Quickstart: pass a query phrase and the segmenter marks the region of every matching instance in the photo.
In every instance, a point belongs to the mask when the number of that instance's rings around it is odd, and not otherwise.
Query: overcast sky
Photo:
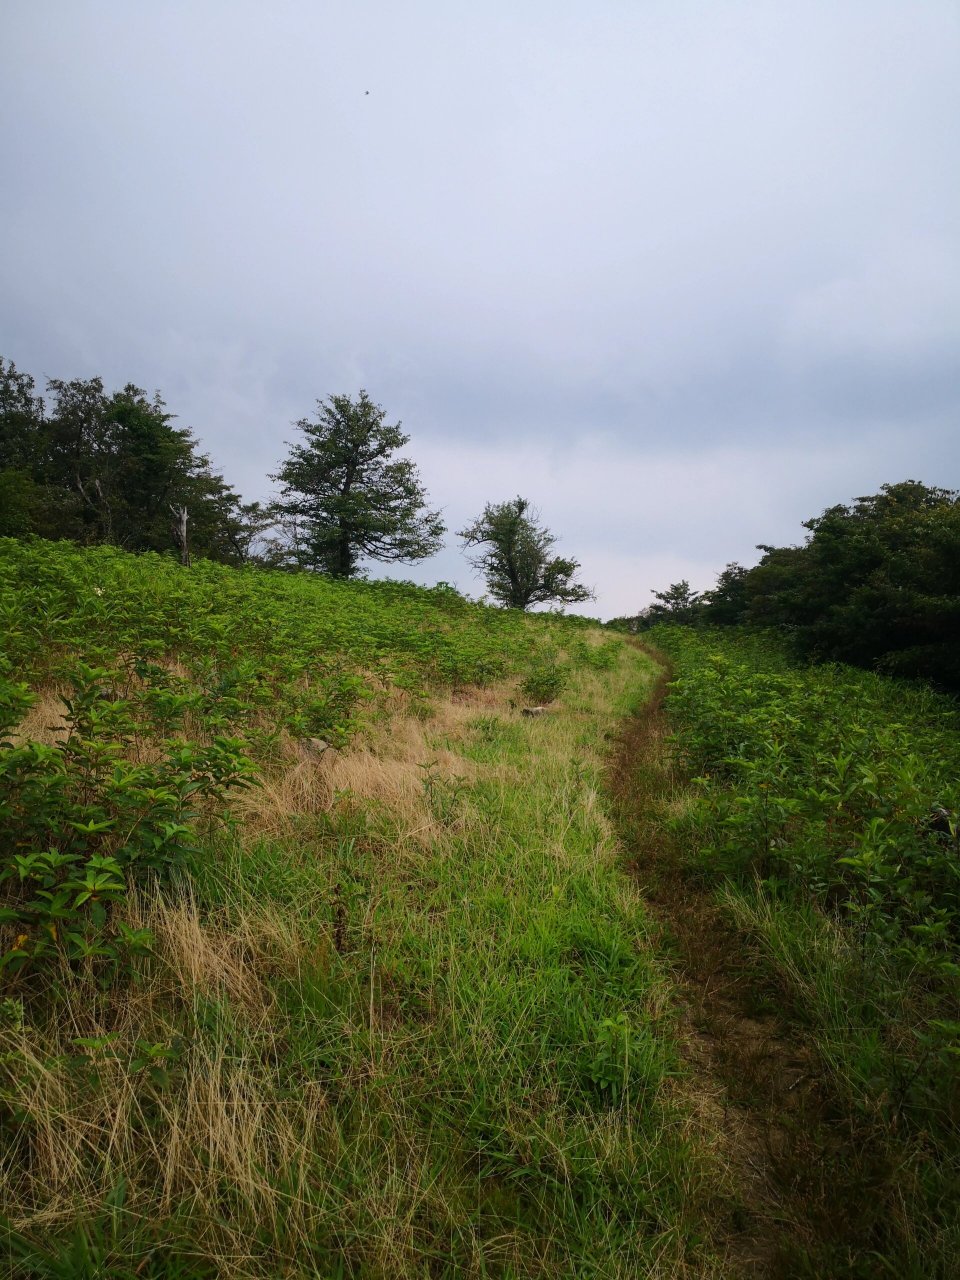
[[[258,1],[5,0],[0,28],[0,117],[5,145],[0,196],[0,352],[38,378],[101,375],[111,389],[130,380],[163,396],[246,499],[267,497],[294,420],[310,413],[318,397],[366,389],[411,436],[409,451],[453,531],[492,501],[527,496],[597,590],[600,616],[634,612],[679,577],[706,588],[728,560],[755,561],[755,544],[800,542],[800,522],[833,504],[906,478],[960,488],[960,5],[954,0],[588,0]],[[401,575],[481,591],[450,534],[448,550]]]

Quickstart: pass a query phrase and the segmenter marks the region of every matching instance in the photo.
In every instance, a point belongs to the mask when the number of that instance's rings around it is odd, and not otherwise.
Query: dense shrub
[[[838,665],[792,668],[765,651],[761,641],[738,645],[715,634],[673,633],[669,643],[679,657],[679,672],[670,696],[677,751],[685,769],[696,776],[701,798],[688,822],[696,826],[702,856],[723,871],[740,876],[759,876],[801,887],[825,906],[907,950],[918,964],[954,971],[953,955],[960,938],[959,814],[960,808],[960,712],[951,698]]]

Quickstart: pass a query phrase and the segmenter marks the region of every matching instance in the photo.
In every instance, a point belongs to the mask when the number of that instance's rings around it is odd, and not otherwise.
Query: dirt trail
[[[664,699],[671,672],[664,668],[648,704],[628,722],[618,742],[610,776],[620,826],[650,910],[663,929],[665,949],[676,956],[676,973],[683,1009],[685,1052],[700,1110],[736,1190],[715,1228],[729,1262],[731,1276],[773,1278],[868,1275],[858,1238],[863,1228],[850,1207],[861,1201],[876,1173],[842,1116],[832,1110],[814,1054],[797,1025],[792,1025],[782,997],[771,987],[750,944],[723,919],[710,887],[690,876],[664,828],[661,814],[678,792],[664,752]]]

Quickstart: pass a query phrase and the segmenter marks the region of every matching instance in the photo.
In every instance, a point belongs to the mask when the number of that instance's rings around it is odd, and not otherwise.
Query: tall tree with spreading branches
[[[291,446],[290,454],[273,479],[281,485],[281,496],[273,507],[287,535],[287,559],[297,565],[322,571],[340,579],[355,576],[364,557],[386,562],[413,562],[430,556],[439,548],[445,528],[438,512],[427,509],[427,497],[413,461],[392,456],[410,440],[399,426],[385,423],[385,411],[362,390],[355,401],[345,394],[317,401],[316,421],[305,418],[295,423],[305,440]]]
[[[470,525],[459,532],[464,550],[479,549],[470,558],[471,565],[485,576],[488,590],[493,598],[506,607],[525,610],[537,603],[579,603],[593,598],[593,591],[575,581],[579,561],[550,554],[558,538],[540,523],[540,515],[522,496],[506,502],[486,505],[482,514]]]

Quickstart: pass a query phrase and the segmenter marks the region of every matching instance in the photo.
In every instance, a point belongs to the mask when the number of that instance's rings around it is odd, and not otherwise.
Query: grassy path
[[[801,1048],[790,1043],[785,1030],[750,971],[749,962],[722,921],[710,891],[684,874],[663,822],[678,794],[664,754],[664,702],[669,671],[663,668],[649,702],[626,724],[610,776],[619,820],[635,858],[634,869],[646,901],[664,929],[664,943],[676,953],[680,1000],[685,1010],[684,1059],[730,1177],[734,1203],[726,1229],[726,1254],[732,1275],[777,1275],[784,1259],[787,1207],[777,1178],[777,1160],[789,1141],[790,1116],[802,1109],[810,1076],[809,1063]]]
[[[639,648],[582,632],[566,692],[540,716],[524,716],[512,683],[384,702],[349,749],[318,753],[281,734],[255,788],[234,802],[228,830],[210,828],[177,891],[130,898],[129,924],[150,929],[157,943],[129,989],[99,992],[71,979],[0,1032],[6,1146],[0,1156],[6,1257],[17,1280],[305,1280],[428,1278],[721,1280],[726,1277],[872,1276],[877,1261],[862,1250],[857,1212],[876,1172],[826,1093],[811,1049],[786,1013],[755,952],[728,924],[709,887],[691,878],[668,834],[670,816],[687,801],[664,752],[665,667]]]
[[[208,831],[178,891],[130,898],[128,923],[150,929],[157,943],[129,989],[99,992],[69,979],[0,1032],[3,1243],[17,1280],[320,1280],[421,1278],[721,1280],[725,1277],[872,1276],[875,1262],[861,1249],[857,1212],[876,1172],[826,1095],[812,1050],[786,1016],[754,950],[727,923],[709,887],[692,879],[668,836],[669,818],[686,801],[664,751],[665,668],[653,656],[595,633],[581,642],[564,696],[539,716],[526,717],[510,683],[384,703],[349,749],[318,754],[281,735],[256,787],[234,803],[229,829]]]
[[[621,846],[601,794],[617,725],[648,696],[657,669],[650,659],[597,633],[561,700],[540,717],[523,717],[510,686],[456,692],[381,713],[354,747],[317,758],[288,743],[238,806],[228,834],[208,836],[179,896],[145,897],[131,904],[132,919],[155,933],[154,955],[124,996],[67,984],[50,1006],[4,1032],[6,1104],[22,1118],[2,1156],[10,1257],[18,1276],[86,1280],[315,1277],[594,1277],[610,1280],[719,1276],[708,1230],[710,1176],[680,1070],[672,988],[638,884],[623,872]],[[134,1067],[141,1045],[171,1046],[162,1074]]]

